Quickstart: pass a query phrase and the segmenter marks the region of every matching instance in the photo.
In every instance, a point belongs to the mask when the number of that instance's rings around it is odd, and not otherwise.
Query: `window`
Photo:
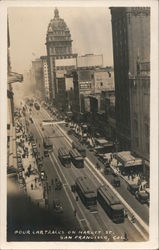
[[[102,87],[103,86],[103,82],[100,82],[100,86]]]

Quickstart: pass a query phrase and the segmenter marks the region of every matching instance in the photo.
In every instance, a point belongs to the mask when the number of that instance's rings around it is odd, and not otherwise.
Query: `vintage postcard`
[[[0,1],[2,35],[0,49],[0,82],[1,150],[0,154],[1,168],[1,249],[154,249],[158,249],[158,100],[158,1],[141,1],[27,1]]]

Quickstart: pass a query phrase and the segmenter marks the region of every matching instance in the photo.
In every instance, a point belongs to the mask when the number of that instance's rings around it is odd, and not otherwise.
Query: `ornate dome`
[[[58,40],[66,40],[64,39],[65,37],[67,41],[72,39],[71,38],[70,31],[65,22],[62,18],[59,17],[59,12],[57,8],[54,11],[54,18],[52,19],[51,20],[48,26],[47,35],[47,39],[48,41],[55,40],[56,40],[56,36],[57,37],[59,38]],[[51,39],[48,38],[51,37]],[[60,38],[61,37],[61,39]]]

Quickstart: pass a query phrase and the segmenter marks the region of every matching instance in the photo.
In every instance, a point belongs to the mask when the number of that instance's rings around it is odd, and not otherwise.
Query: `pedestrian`
[[[39,144],[39,149],[40,147],[40,142]]]
[[[128,214],[127,210],[124,210],[124,217],[127,218],[128,218]]]
[[[78,196],[76,196],[76,201],[78,201]]]
[[[31,182],[31,190],[33,190],[33,184]]]
[[[133,214],[131,218],[132,223],[135,223],[135,216]]]

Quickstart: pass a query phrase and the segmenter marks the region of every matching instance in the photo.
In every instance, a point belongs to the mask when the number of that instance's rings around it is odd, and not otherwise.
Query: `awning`
[[[106,147],[113,146],[113,143],[109,141],[108,141],[105,139],[98,139],[96,138],[95,140],[98,145],[104,147]]]
[[[143,164],[143,162],[141,158],[137,158],[132,155],[130,151],[121,151],[123,152],[119,152],[114,155],[116,155],[116,159],[125,167],[127,167],[141,165]]]

